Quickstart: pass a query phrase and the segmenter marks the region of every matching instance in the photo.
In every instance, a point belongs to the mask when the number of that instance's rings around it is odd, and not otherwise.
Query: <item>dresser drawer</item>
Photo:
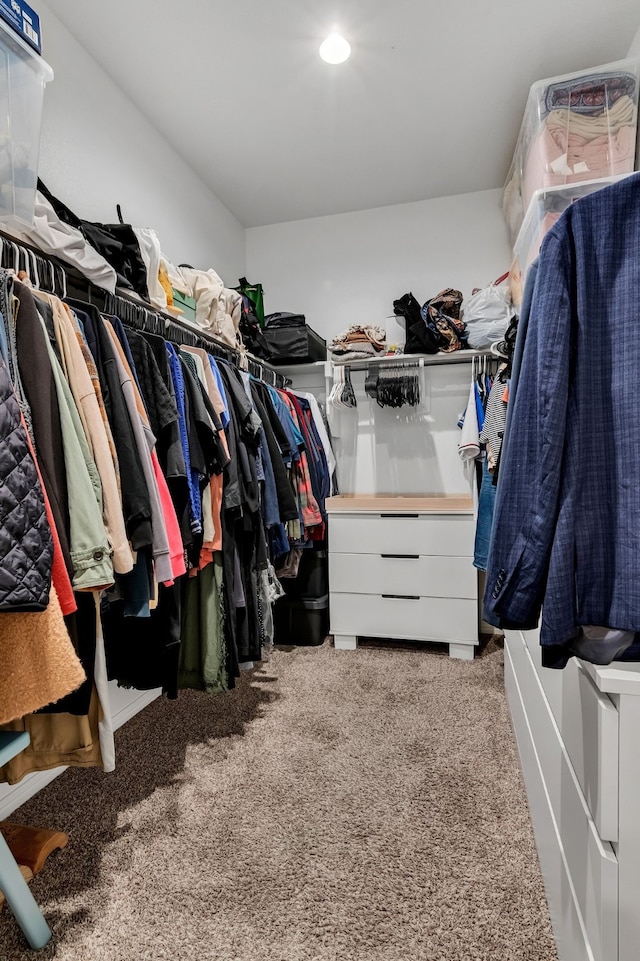
[[[618,711],[607,696],[598,691],[579,662],[575,662],[566,679],[571,691],[571,710],[566,712],[562,725],[562,735],[570,759],[601,838],[610,841],[618,841],[618,806],[619,784],[618,757]]]
[[[330,514],[328,527],[329,549],[332,553],[405,554],[463,556],[473,557],[475,530],[473,515],[469,514],[458,515],[434,514],[397,515],[381,513],[377,514]]]
[[[330,605],[331,633],[335,634],[446,642],[464,641],[477,644],[478,631],[477,627],[478,617],[476,600],[421,597],[416,598],[365,594],[331,593]]]
[[[618,789],[619,717],[617,709],[607,695],[597,690],[586,670],[578,659],[572,658],[562,672],[542,668],[538,631],[521,635],[548,702],[582,791],[601,838],[608,841],[618,841]]]
[[[521,636],[515,632],[507,634],[505,646],[505,681],[521,759],[542,871],[545,878],[556,934],[562,931],[575,908],[579,926],[573,924],[576,939],[579,933],[585,937],[588,952],[570,953],[566,956],[591,958],[595,961],[612,961],[618,957],[618,863],[611,845],[600,839],[543,690]],[[566,875],[559,890],[556,861],[559,854]]]
[[[477,596],[477,572],[469,557],[372,554],[331,553],[329,563],[330,592],[374,594],[403,594],[446,598],[455,597],[475,600]]]

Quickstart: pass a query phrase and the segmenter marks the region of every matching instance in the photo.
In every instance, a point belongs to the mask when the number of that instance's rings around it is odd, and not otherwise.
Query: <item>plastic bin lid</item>
[[[579,199],[633,175],[633,172],[598,179],[542,188],[535,191],[514,245],[514,251],[520,258],[527,253],[530,245],[535,239],[536,231],[546,212],[561,212],[573,202]],[[556,197],[559,202],[555,207],[553,202]]]
[[[531,86],[529,92],[529,98],[544,99],[546,108],[546,93],[549,87],[571,86],[573,84],[583,83],[588,80],[605,82],[613,75],[627,74],[630,80],[635,77],[636,82],[635,87],[630,86],[629,94],[633,99],[637,99],[637,82],[640,71],[640,60],[636,58],[628,58],[617,61],[548,78],[535,81]]]
[[[10,25],[0,18],[0,44],[9,49],[32,68],[34,72],[40,75],[41,80],[45,83],[51,82],[54,77],[54,72],[51,66],[13,30]]]

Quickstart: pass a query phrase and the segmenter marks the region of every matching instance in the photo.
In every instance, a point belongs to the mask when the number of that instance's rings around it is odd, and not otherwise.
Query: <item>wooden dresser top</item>
[[[439,495],[423,496],[361,495],[342,495],[328,498],[326,502],[327,513],[355,512],[412,514],[419,513],[473,513],[473,502],[470,496],[453,496]]]

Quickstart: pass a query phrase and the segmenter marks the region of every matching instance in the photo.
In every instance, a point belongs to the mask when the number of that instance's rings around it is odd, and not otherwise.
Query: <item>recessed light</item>
[[[330,34],[320,46],[319,51],[321,58],[326,62],[330,64],[338,64],[347,60],[351,53],[351,47],[349,43],[341,34],[335,32]]]

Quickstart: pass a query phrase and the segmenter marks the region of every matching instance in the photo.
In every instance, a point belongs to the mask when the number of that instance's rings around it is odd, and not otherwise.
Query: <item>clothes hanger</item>
[[[346,407],[346,404],[344,403],[342,398],[344,393],[345,380],[344,375],[344,367],[338,367],[338,378],[336,384],[336,393],[335,400],[336,406],[342,408]]]
[[[24,272],[33,288],[38,288],[38,275],[34,257],[31,251],[21,245],[18,245],[18,258],[20,270]]]
[[[51,275],[48,262],[34,252],[32,256],[33,256],[36,266],[40,288],[41,289],[49,291],[48,277],[49,279]]]
[[[65,269],[61,265],[57,265],[58,269],[59,269],[62,283],[62,288],[61,299],[66,299],[68,291],[67,284],[67,278]]]
[[[340,373],[341,367],[334,365],[333,368],[333,383],[332,388],[327,399],[327,403],[337,408],[339,406],[337,398],[338,398],[338,392],[340,385]]]
[[[27,251],[28,258],[31,264],[31,274],[30,274],[33,287],[36,289],[40,289],[40,281],[38,269],[35,255],[32,251],[28,250]]]
[[[336,394],[336,398],[337,406],[341,408],[346,408],[346,404],[344,401],[344,395],[346,382],[345,375],[345,369],[343,365],[338,368],[338,388]]]
[[[12,241],[8,241],[9,244],[13,251],[14,257],[13,270],[17,277],[19,269],[19,252],[17,244]]]
[[[380,364],[371,363],[367,365],[365,379],[365,392],[368,397],[375,400],[377,399],[377,385],[379,376]]]
[[[14,265],[12,262],[12,250],[15,258],[15,252],[13,249],[13,242],[9,239],[5,239],[3,242],[2,259],[3,257],[2,264],[5,270],[14,270]]]
[[[340,406],[345,409],[348,409],[348,399],[347,382],[346,367],[342,366],[340,370],[340,391],[338,399]]]
[[[160,315],[153,313],[150,315],[151,319],[151,332],[159,336],[163,336],[166,333],[167,323]]]
[[[55,280],[55,275],[52,262],[38,256],[37,258],[39,265],[39,274],[41,282],[41,287],[54,296],[56,295]]]
[[[26,274],[28,280],[31,282],[31,278],[29,272],[26,251],[20,245],[16,245],[17,249],[17,267],[16,274],[22,273]],[[24,256],[24,267],[22,262]]]
[[[189,346],[202,349],[216,358],[221,359],[234,366],[240,368],[240,353],[220,344],[210,342],[195,330],[188,329],[156,311],[150,310],[147,306],[109,292],[104,295],[104,312],[118,316],[122,322],[136,329],[140,329],[163,337],[178,346]],[[278,383],[279,375],[254,361],[252,366],[256,377],[275,387]],[[62,272],[65,291],[64,296],[66,296],[66,275]]]
[[[29,251],[30,259],[32,263],[33,277],[33,281],[34,285],[37,289],[41,289],[41,281],[39,268],[38,263],[38,259],[36,255],[33,251]]]
[[[357,405],[357,401],[351,379],[351,371],[349,366],[345,366],[344,371],[346,390],[346,406],[350,408],[355,408]]]

